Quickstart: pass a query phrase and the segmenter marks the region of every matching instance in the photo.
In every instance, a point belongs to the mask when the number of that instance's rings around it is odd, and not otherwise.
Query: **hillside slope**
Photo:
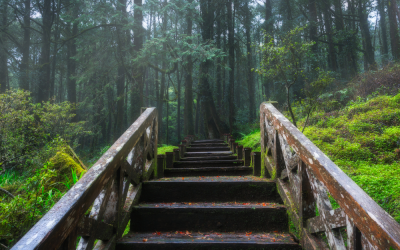
[[[347,106],[341,110],[327,113],[322,111],[316,112],[311,116],[304,134],[330,158],[383,208],[400,223],[400,94],[393,96],[381,96],[365,101],[359,101]],[[244,137],[239,143],[259,151],[260,133],[258,131]],[[304,120],[300,120],[299,127],[304,126]]]

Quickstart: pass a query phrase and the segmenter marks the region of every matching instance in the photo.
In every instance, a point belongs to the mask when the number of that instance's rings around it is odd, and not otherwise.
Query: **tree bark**
[[[20,72],[19,87],[24,90],[29,90],[29,59],[30,53],[29,55],[30,49],[30,5],[31,1],[29,0],[25,0],[24,3],[24,7],[23,28],[24,32],[22,48],[21,49],[22,57],[20,67]]]
[[[57,5],[56,25],[56,26],[54,34],[54,38],[55,44],[53,44],[53,51],[52,66],[51,70],[50,89],[50,98],[56,97],[55,96],[55,76],[56,72],[57,52],[57,43],[60,37],[59,26],[59,22],[60,4],[60,0],[59,2],[58,0]]]
[[[396,9],[395,11],[396,5],[394,4],[394,0],[388,0],[388,10],[389,22],[390,36],[392,53],[393,59],[396,61],[400,59],[400,46],[399,42],[400,42],[399,36],[398,25],[396,17]]]
[[[75,80],[76,72],[76,62],[74,58],[75,57],[77,52],[76,41],[75,39],[70,39],[72,40],[68,41],[67,48],[67,94],[67,100],[72,103],[76,103],[77,102],[76,89],[76,78]],[[72,25],[72,30],[71,35],[73,36],[77,35],[78,31],[78,26],[76,22],[75,21]]]
[[[184,117],[185,135],[194,135],[194,131],[193,110],[193,88],[192,90],[193,80],[192,76],[193,72],[193,67],[192,56],[189,54],[186,58],[186,62],[187,62],[186,66],[185,89],[185,100]],[[192,35],[192,30],[193,26],[192,19],[192,11],[188,9],[186,19],[187,26],[186,35],[190,38]],[[188,44],[192,44],[192,39],[188,39]],[[189,0],[190,5],[194,0]]]
[[[251,13],[248,4],[246,0],[245,7],[246,15],[245,19],[246,19],[245,23],[246,31],[246,40],[247,58],[247,80],[248,84],[249,100],[249,121],[252,122],[255,120],[256,113],[255,100],[254,76],[252,70],[252,62],[253,62],[251,46]]]
[[[229,65],[230,69],[229,74],[229,80],[228,89],[229,93],[228,97],[229,115],[229,127],[230,133],[233,133],[235,119],[234,100],[234,71],[235,67],[234,56],[234,29],[233,25],[232,4],[232,0],[227,0],[226,6],[227,8],[227,17],[228,33],[228,37],[229,59]]]
[[[51,44],[50,40],[51,36],[52,21],[51,0],[44,0],[42,7],[42,47],[39,62],[40,66],[39,70],[38,97],[37,102],[41,103],[49,99],[50,82],[50,56]]]
[[[339,34],[339,43],[341,44],[345,44],[345,41],[340,37],[343,37],[344,28],[344,23],[342,9],[342,0],[334,0],[335,12],[335,20],[336,28]],[[344,46],[342,45],[338,45],[339,56],[338,57],[338,66],[340,69],[341,74],[343,78],[346,78],[348,74],[348,69],[346,61],[347,56],[344,50]]]
[[[209,70],[212,64],[210,60],[206,60],[200,64],[200,89],[202,105],[203,109],[205,112],[205,120],[207,124],[207,128],[209,137],[220,138],[221,135],[226,132],[222,122],[216,110],[209,81]],[[200,7],[202,15],[203,22],[201,31],[203,42],[208,42],[212,39],[213,35],[212,29],[213,25],[214,17],[214,7],[211,0],[200,0]]]
[[[329,11],[330,6],[328,1],[324,0],[322,4],[322,6],[324,17],[325,28],[327,36],[328,44],[328,54],[329,54],[328,58],[328,62],[329,68],[333,71],[337,71],[337,64],[335,47],[333,43],[332,28],[332,21],[331,14]]]
[[[5,92],[7,88],[8,72],[7,61],[8,57],[6,51],[7,51],[6,40],[6,36],[4,32],[0,32],[0,93],[4,93]],[[0,25],[1,29],[6,29],[7,23],[7,17],[8,1],[6,0],[2,0],[0,6],[0,12],[2,17],[0,21],[1,21]]]
[[[266,0],[265,3],[266,10],[265,15],[265,26],[264,28],[266,33],[270,35],[274,35],[272,34],[273,30],[273,21],[271,0]],[[270,99],[270,92],[269,79],[265,77],[263,79],[264,91],[265,99],[268,100]],[[270,42],[266,40],[263,42],[267,43]]]
[[[125,62],[124,63],[125,58],[124,53],[126,36],[124,31],[119,27],[117,27],[117,40],[118,64],[117,73],[118,73],[116,81],[117,93],[117,108],[116,127],[116,131],[117,137],[123,133],[124,102],[124,93],[125,77],[126,71],[124,66]],[[117,8],[121,15],[121,23],[125,23],[126,17],[126,0],[118,0],[119,4]]]
[[[134,79],[132,88],[131,99],[131,124],[135,121],[139,115],[140,109],[143,105],[143,101],[144,77],[144,68],[141,66],[135,66],[133,74]],[[143,41],[145,34],[143,27],[142,0],[134,0],[134,40],[133,44],[134,54],[136,56],[143,47]]]
[[[223,95],[222,90],[222,70],[221,65],[222,61],[220,57],[218,57],[216,61],[217,65],[216,74],[216,97],[218,114],[222,116],[222,99]],[[221,49],[221,35],[222,31],[221,22],[221,9],[219,6],[216,20],[217,24],[216,39],[216,45],[218,49]]]
[[[360,20],[360,26],[364,40],[365,44],[365,54],[366,60],[368,64],[368,69],[376,69],[376,66],[374,54],[374,50],[372,46],[372,43],[369,28],[368,18],[368,14],[366,11],[366,7],[364,2],[363,4],[363,0],[359,0],[358,12]]]
[[[378,9],[380,17],[380,28],[382,36],[381,42],[382,42],[382,54],[383,60],[382,58],[383,64],[387,64],[388,58],[389,48],[388,50],[387,31],[386,20],[385,9],[385,5],[384,0],[377,0],[378,5]]]

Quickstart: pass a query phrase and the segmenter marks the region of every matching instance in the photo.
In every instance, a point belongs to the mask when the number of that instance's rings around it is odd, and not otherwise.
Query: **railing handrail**
[[[264,114],[281,136],[283,136],[304,163],[310,166],[317,179],[324,184],[328,191],[337,202],[345,213],[371,244],[380,249],[389,249],[393,247],[400,250],[400,225],[387,213],[350,178],[301,132],[283,115],[272,105],[267,103],[262,103],[260,107],[261,115]]]
[[[157,110],[154,108],[147,108],[140,116],[113,145],[63,197],[32,227],[12,249],[21,249],[25,250],[32,249],[58,249],[64,241],[77,226],[85,213],[90,207],[106,185],[113,177],[117,169],[123,165],[126,157],[144,134],[148,133],[147,129],[155,122],[155,152],[154,156],[156,159],[157,149]],[[75,243],[71,243],[76,245],[76,236]]]

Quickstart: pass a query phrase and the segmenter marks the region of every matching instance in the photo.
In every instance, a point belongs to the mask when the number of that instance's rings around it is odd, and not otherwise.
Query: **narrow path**
[[[251,176],[252,168],[244,165],[243,160],[237,160],[228,147],[222,140],[203,140],[193,142],[185,154],[185,158],[173,163],[173,168],[164,170],[165,178],[144,182],[140,202],[133,210],[131,217],[131,232],[120,240],[117,244],[116,250],[141,249],[302,249],[288,232],[288,219],[286,210],[277,191],[275,182]]]

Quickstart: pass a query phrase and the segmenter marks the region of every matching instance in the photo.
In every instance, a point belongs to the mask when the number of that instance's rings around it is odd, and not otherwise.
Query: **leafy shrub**
[[[73,122],[75,106],[69,102],[57,103],[46,102],[41,104],[33,104],[29,91],[17,90],[10,90],[0,96],[0,166],[6,169],[14,167],[20,169],[44,165],[49,156],[54,154],[54,146],[60,138],[69,143],[76,144],[79,136],[89,132],[84,130],[84,122]]]

